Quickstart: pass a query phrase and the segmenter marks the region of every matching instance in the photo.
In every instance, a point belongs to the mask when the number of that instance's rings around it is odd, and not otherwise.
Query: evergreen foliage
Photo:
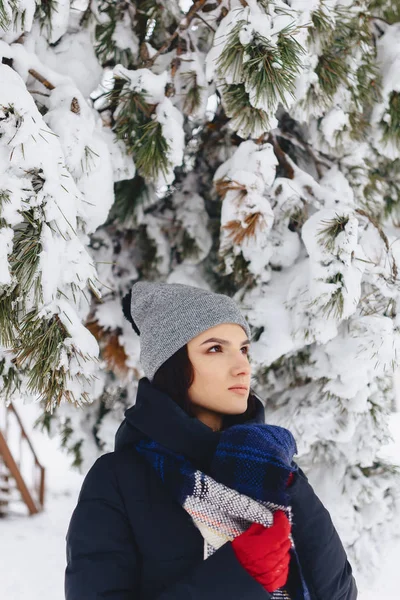
[[[253,329],[251,356],[255,389],[266,399],[267,421],[291,428],[299,446],[298,460],[330,511],[359,577],[372,574],[380,544],[394,533],[400,507],[400,479],[397,467],[380,458],[379,451],[388,438],[387,418],[395,403],[393,379],[400,348],[397,306],[400,299],[398,233],[400,225],[400,8],[397,0],[358,0],[352,3],[290,0],[229,1],[197,0],[184,9],[179,0],[94,0],[85,3],[24,0],[0,0],[0,32],[2,59],[0,66],[0,395],[7,401],[16,393],[42,400],[43,412],[37,423],[51,434],[57,432],[74,465],[85,471],[99,454],[113,449],[113,436],[126,408],[134,402],[137,382],[141,376],[139,339],[122,314],[121,299],[137,279],[190,283],[234,296]]]

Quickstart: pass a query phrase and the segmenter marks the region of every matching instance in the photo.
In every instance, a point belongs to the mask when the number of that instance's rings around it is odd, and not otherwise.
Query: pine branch
[[[309,35],[312,36],[314,32],[312,31],[315,30],[321,34],[325,34],[328,32],[333,30],[334,24],[332,20],[329,16],[326,11],[328,10],[322,3],[319,8],[311,13],[312,28],[310,27]]]
[[[10,198],[11,191],[9,190],[0,190],[0,209],[2,208],[2,204],[9,204],[11,201],[11,196]]]
[[[349,68],[345,61],[343,56],[337,55],[332,51],[327,51],[320,56],[315,71],[318,77],[321,87],[330,100],[336,92],[340,84],[347,85],[349,72]]]
[[[400,21],[400,3],[396,0],[369,0],[368,5],[371,20],[378,20],[387,25],[392,25]]]
[[[343,317],[344,303],[344,299],[342,286],[335,290],[332,294],[327,302],[321,306],[321,310],[323,315],[329,319],[332,315],[334,319],[339,320]],[[328,279],[327,283],[336,283],[333,281],[329,281]],[[338,276],[341,276],[341,282],[342,280],[342,274],[339,273]]]
[[[157,58],[167,50],[171,45],[174,40],[179,36],[181,32],[185,31],[189,26],[191,22],[196,15],[197,12],[201,10],[204,5],[209,0],[196,0],[186,15],[177,28],[173,33],[164,43],[158,51],[149,59],[143,65],[148,68],[152,66]]]
[[[230,102],[229,113],[240,119],[239,111],[241,110],[240,104],[244,104],[246,90],[255,90],[251,97],[247,97],[248,104],[258,108],[266,106],[271,106],[270,113],[274,113],[279,102],[286,106],[287,102],[286,96],[289,92],[293,97],[295,81],[301,65],[301,56],[306,51],[292,35],[299,29],[292,25],[286,27],[279,32],[276,44],[272,44],[271,40],[254,31],[250,42],[245,45],[241,44],[240,33],[246,22],[240,19],[228,34],[226,43],[217,61],[217,69],[222,80],[228,72],[233,84],[244,85],[244,90],[238,98],[233,97]],[[241,128],[246,130],[256,130],[247,126]],[[225,97],[228,95],[225,89]]]
[[[15,227],[13,249],[9,259],[12,274],[18,282],[19,293],[23,296],[33,288],[34,292],[35,303],[39,304],[42,298],[40,277],[38,277],[38,273],[40,258],[40,254],[42,250],[41,238],[42,228],[42,222],[35,219],[33,209],[21,213],[24,218],[23,222]]]
[[[246,24],[246,20],[239,20],[237,24],[233,27],[228,36],[224,48],[217,61],[217,67],[222,77],[228,72],[230,73],[231,79],[234,84],[243,84],[243,62],[245,55],[245,48],[240,40],[240,32]]]
[[[246,238],[255,238],[257,234],[257,229],[260,230],[260,220],[262,220],[262,213],[257,212],[246,215],[244,220],[247,227],[243,227],[242,221],[236,220],[231,220],[221,227],[228,232],[228,236],[231,240],[233,246],[241,245]]]
[[[388,239],[386,235],[381,226],[375,218],[364,210],[362,209],[356,209],[355,212],[360,215],[368,219],[371,223],[377,230],[381,238],[385,245],[386,249],[389,254],[390,251],[390,247]],[[396,262],[394,257],[392,253],[392,272],[393,284],[396,280],[398,275],[398,270]]]
[[[381,122],[381,127],[383,131],[383,140],[387,142],[392,140],[400,149],[400,92],[392,91],[389,98],[389,105],[388,110]]]
[[[231,124],[241,137],[245,138],[257,135],[270,129],[270,121],[269,117],[265,111],[261,109],[253,107],[250,103],[248,94],[243,83],[238,85],[227,85],[222,87],[221,92],[226,115],[231,118]]]
[[[381,158],[369,165],[369,182],[364,189],[364,195],[366,199],[367,212],[372,213],[380,223],[390,216],[395,227],[400,227],[400,159],[390,160]]]
[[[17,319],[17,312],[14,305],[13,298],[10,292],[2,292],[0,295],[0,343],[3,347],[8,348],[11,346],[15,337],[15,332],[18,324]]]
[[[37,2],[35,17],[37,17],[40,23],[40,32],[45,27],[47,27],[48,33],[48,37],[50,37],[52,33],[52,20],[54,13],[58,13],[57,8],[58,4],[57,0],[40,0],[40,3]]]
[[[346,215],[340,215],[336,213],[335,218],[327,220],[322,220],[321,223],[325,223],[325,227],[319,229],[318,236],[320,239],[320,244],[324,247],[327,252],[333,252],[335,247],[335,241],[338,235],[345,230],[345,228],[350,218]]]
[[[69,372],[60,364],[62,351],[66,349],[63,344],[68,335],[58,316],[54,315],[47,321],[33,309],[24,316],[19,331],[19,335],[15,342],[13,350],[15,354],[14,362],[18,368],[28,369],[28,388],[32,393],[39,394],[41,399],[45,404],[46,410],[52,411],[54,407],[59,405],[63,399],[77,406],[89,401],[88,392],[82,392],[79,398],[75,398],[74,394],[68,387]],[[71,346],[68,350],[69,357],[73,356],[79,363],[79,358],[85,362],[94,358],[85,356]],[[91,383],[87,377],[79,373],[74,376],[82,385],[86,382]]]
[[[170,165],[167,155],[169,146],[163,135],[161,124],[155,120],[151,120],[140,128],[142,134],[140,138],[135,141],[134,148],[135,162],[138,169],[145,179],[154,180],[159,176],[160,172],[166,174]]]
[[[184,91],[183,112],[187,115],[191,115],[195,113],[199,108],[201,103],[201,93],[205,88],[197,83],[197,72],[193,70],[186,72],[181,74],[181,78],[184,82]]]
[[[161,124],[155,118],[156,105],[148,104],[145,98],[145,94],[130,90],[121,80],[116,80],[116,84],[113,90],[108,93],[111,108],[116,114],[114,127],[117,137],[125,143],[128,153],[133,155],[138,172],[147,180],[157,180],[161,172],[165,175],[170,167],[170,162],[168,158],[169,145],[164,136]]]
[[[0,0],[0,29],[6,31],[11,23],[11,17],[9,13],[6,9],[2,0]],[[8,3],[11,9],[11,13],[17,11],[18,4],[18,0],[9,0]]]
[[[242,184],[234,180],[230,179],[219,179],[214,182],[215,188],[218,194],[221,198],[223,200],[228,192],[229,191],[238,191],[238,201],[240,202],[247,194],[247,188]]]
[[[61,435],[61,447],[74,457],[73,461],[70,466],[79,468],[83,462],[83,459],[81,449],[83,441],[82,439],[76,442],[71,446],[69,445],[70,437],[74,435],[74,430],[71,425],[71,418],[67,417],[61,426],[60,437]],[[48,413],[45,413],[41,423],[42,428],[49,428],[49,420],[53,417],[50,414],[48,419],[46,419]]]
[[[111,63],[116,64],[121,64],[128,69],[135,61],[130,48],[119,48],[115,39],[114,35],[117,23],[121,21],[127,8],[125,2],[116,2],[113,0],[102,0],[100,7],[100,12],[107,14],[108,20],[97,24],[95,28],[95,35],[97,42],[95,46],[95,51],[97,56],[102,64],[106,65]]]
[[[151,191],[143,178],[137,173],[133,179],[116,182],[114,187],[115,197],[114,205],[112,205],[106,225],[120,225],[127,229],[135,227],[134,218],[134,211],[136,206],[149,203]]]
[[[41,242],[41,233],[42,223],[33,218],[33,209],[21,213],[24,219],[22,223],[15,225],[12,251],[9,257],[10,270],[13,284],[0,295],[0,343],[6,347],[11,347],[15,339],[15,332],[18,328],[18,312],[15,305],[24,306],[26,296],[33,290],[34,303],[40,303],[42,299],[41,281],[38,270],[42,247]]]
[[[0,377],[2,378],[2,382],[1,393],[6,401],[11,400],[14,395],[19,391],[21,382],[17,370],[10,366],[6,372],[5,368],[6,362],[3,358],[0,362]]]

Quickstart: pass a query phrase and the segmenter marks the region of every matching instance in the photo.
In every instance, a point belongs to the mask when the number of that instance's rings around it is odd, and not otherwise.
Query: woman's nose
[[[237,358],[234,365],[234,369],[236,373],[242,373],[248,375],[251,371],[251,366],[248,360],[247,356],[242,354],[241,357]]]

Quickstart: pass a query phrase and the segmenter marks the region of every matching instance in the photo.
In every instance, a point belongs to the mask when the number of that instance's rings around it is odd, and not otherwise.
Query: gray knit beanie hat
[[[175,283],[139,281],[133,285],[131,292],[130,312],[134,329],[140,336],[140,361],[146,377],[151,381],[159,367],[178,350],[196,336],[209,328],[222,323],[235,323],[241,325],[250,339],[250,328],[234,300],[227,295],[215,293],[201,288]]]

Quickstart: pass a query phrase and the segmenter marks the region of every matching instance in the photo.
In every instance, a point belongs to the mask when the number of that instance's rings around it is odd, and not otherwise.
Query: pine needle
[[[150,120],[140,128],[141,137],[135,141],[134,148],[135,163],[139,171],[146,180],[156,180],[160,173],[166,174],[170,165],[167,155],[169,150],[169,146],[163,135],[161,124],[155,120]]]
[[[382,139],[386,142],[393,141],[400,149],[400,92],[392,91],[389,98],[389,105],[388,110],[381,122],[381,127],[383,131]]]
[[[331,252],[334,250],[336,237],[343,231],[345,230],[345,227],[349,220],[349,217],[346,215],[340,215],[336,214],[336,218],[328,220],[322,220],[321,223],[325,223],[325,227],[319,229],[317,234],[320,239],[320,244],[324,247],[326,251]]]
[[[232,241],[232,245],[236,246],[242,244],[246,238],[252,238],[256,237],[256,233],[257,228],[260,229],[260,224],[259,222],[262,218],[262,214],[258,212],[247,215],[245,218],[246,227],[243,227],[242,223],[238,220],[234,220],[230,221],[225,225],[221,228],[227,230],[228,236]]]
[[[249,96],[245,89],[244,84],[227,86],[222,87],[222,94],[226,115],[232,118],[232,124],[239,135],[245,138],[249,136],[260,135],[260,132],[267,132],[270,128],[270,118],[264,110],[255,108],[250,104]]]

